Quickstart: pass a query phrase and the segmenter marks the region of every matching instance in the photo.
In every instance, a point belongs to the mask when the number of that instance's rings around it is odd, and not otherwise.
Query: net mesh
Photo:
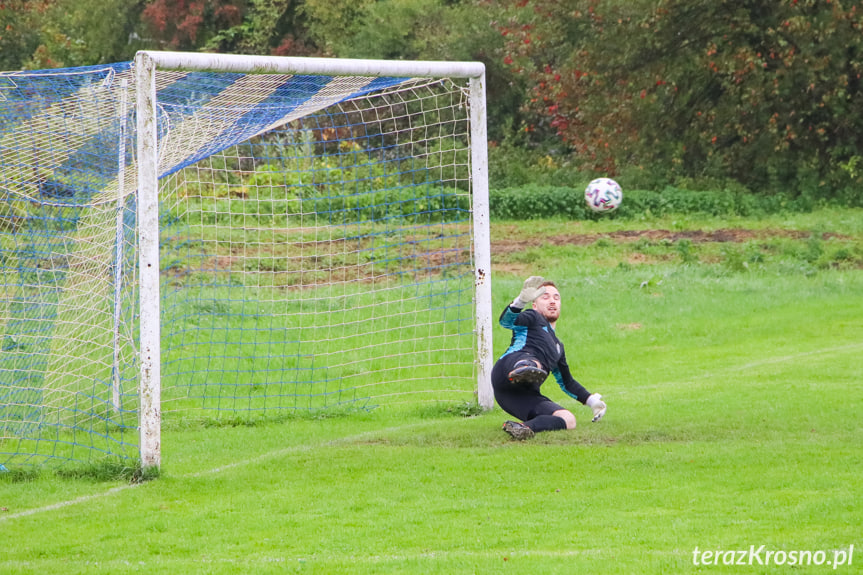
[[[211,73],[157,72],[161,284],[162,412],[165,419],[263,417],[288,411],[473,399],[475,384],[469,133],[466,88],[450,80]],[[0,461],[10,464],[65,460],[90,461],[96,456],[138,457],[138,320],[134,74],[129,62],[105,67],[0,74]]]

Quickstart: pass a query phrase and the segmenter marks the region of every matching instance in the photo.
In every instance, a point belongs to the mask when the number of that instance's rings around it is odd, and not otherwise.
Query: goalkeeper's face
[[[534,301],[533,307],[538,313],[544,317],[551,323],[556,322],[560,315],[561,303],[561,299],[559,291],[553,286],[546,286],[545,292]]]

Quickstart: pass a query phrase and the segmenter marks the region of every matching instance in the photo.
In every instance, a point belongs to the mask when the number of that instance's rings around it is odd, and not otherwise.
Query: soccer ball
[[[590,182],[585,191],[585,199],[589,208],[595,212],[605,212],[615,210],[620,204],[623,197],[622,190],[619,184],[610,178],[598,178]]]

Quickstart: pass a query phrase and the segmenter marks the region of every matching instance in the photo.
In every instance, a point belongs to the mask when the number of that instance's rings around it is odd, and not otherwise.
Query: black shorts
[[[535,359],[529,354],[517,352],[513,352],[498,360],[493,368],[491,378],[495,399],[500,407],[506,412],[522,421],[526,421],[534,418],[539,415],[551,415],[556,411],[566,409],[540,393],[541,384],[531,385],[515,384],[509,381],[508,374],[513,369],[516,362],[523,359]]]

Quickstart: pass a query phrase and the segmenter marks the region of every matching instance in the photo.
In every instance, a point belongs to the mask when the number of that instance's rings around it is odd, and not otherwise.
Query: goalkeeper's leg
[[[563,420],[565,424],[565,429],[570,430],[576,428],[576,419],[573,413],[566,409],[560,409],[553,412],[552,416]]]
[[[553,414],[540,414],[525,420],[523,422],[507,421],[503,424],[503,430],[515,439],[520,440],[528,439],[534,436],[535,433],[550,431],[571,429],[575,427],[575,420],[573,415],[567,410],[555,410]]]
[[[538,386],[517,385],[510,381],[508,376],[509,370],[508,366],[499,364],[492,371],[492,381],[496,402],[506,412],[520,421],[506,421],[502,429],[514,438],[519,440],[528,439],[538,432],[571,429],[575,428],[575,418],[573,414],[548,398],[539,393]]]

